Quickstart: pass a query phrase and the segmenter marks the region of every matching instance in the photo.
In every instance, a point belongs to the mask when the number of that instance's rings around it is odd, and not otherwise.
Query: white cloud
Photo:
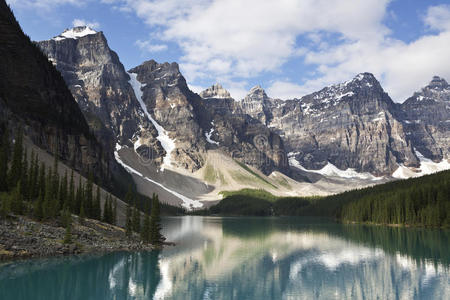
[[[425,17],[424,16],[424,21],[426,25],[427,25],[432,29],[438,30],[441,31],[450,31],[450,5],[439,5],[437,6],[433,6],[429,8]]]
[[[268,87],[266,91],[269,97],[276,98],[285,99],[289,99],[298,98],[303,95],[310,91],[304,87],[294,83],[287,81],[275,81]]]
[[[83,26],[87,26],[93,29],[98,29],[100,28],[100,24],[97,22],[90,22],[83,19],[74,19],[72,23],[72,24],[74,27]]]
[[[7,2],[14,7],[17,7],[29,9],[40,9],[48,11],[52,9],[56,6],[60,6],[63,5],[68,4],[76,6],[82,6],[86,4],[89,0],[8,0]]]
[[[147,41],[137,40],[135,43],[139,48],[141,51],[150,52],[150,53],[163,51],[168,49],[167,45],[163,44],[154,44],[149,41]]]

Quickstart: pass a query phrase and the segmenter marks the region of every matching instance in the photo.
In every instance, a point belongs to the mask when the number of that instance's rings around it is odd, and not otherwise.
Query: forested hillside
[[[245,190],[224,194],[224,200],[203,213],[227,215],[251,215],[266,216],[270,215],[287,216],[323,216],[335,218],[347,222],[363,222],[381,224],[397,224],[417,226],[450,227],[450,171],[444,171],[438,173],[417,178],[392,182],[362,189],[350,191],[325,197],[308,198],[290,197],[276,197],[266,192],[254,190]]]

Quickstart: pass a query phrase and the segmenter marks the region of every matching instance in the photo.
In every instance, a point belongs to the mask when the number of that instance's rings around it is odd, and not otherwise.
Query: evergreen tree
[[[3,220],[4,219],[8,216],[11,211],[11,202],[10,195],[6,194],[0,194],[1,197],[0,202],[0,216]]]
[[[9,143],[8,130],[9,129],[5,128],[2,138],[2,143],[0,149],[0,192],[3,191],[7,191],[8,189],[8,182],[7,178],[8,174],[8,170],[9,148]]]
[[[34,218],[39,221],[43,219],[44,217],[44,211],[45,193],[46,187],[45,189],[46,182],[45,177],[46,179],[45,172],[45,167],[43,163],[41,163],[40,169],[36,171],[39,172],[39,180],[38,178],[39,183],[37,187],[38,197],[37,201],[35,201],[33,210]]]
[[[29,177],[28,162],[28,156],[27,149],[24,149],[23,154],[22,168],[21,177],[21,189],[23,200],[27,201],[31,200],[29,199],[28,186]]]
[[[72,169],[71,174],[71,176],[69,186],[69,190],[67,198],[69,211],[72,213],[75,213],[75,204],[74,206],[75,200],[75,196],[74,177],[74,172]]]
[[[50,167],[48,170],[45,188],[43,208],[43,220],[47,220],[54,217],[53,213],[54,213],[53,201],[54,195],[53,196],[53,191],[52,172]]]
[[[51,215],[53,218],[57,216],[61,208],[59,197],[60,187],[60,183],[58,169],[58,159],[56,154],[54,157],[54,164],[51,172],[48,173],[52,174],[51,176],[51,206],[52,212],[51,210]]]
[[[83,201],[84,195],[84,189],[83,187],[81,175],[80,174],[79,181],[78,188],[77,188],[75,200],[74,209],[75,214],[79,215],[81,211],[81,208],[82,206],[84,211],[84,205]]]
[[[29,169],[28,174],[29,174],[28,187],[27,185],[29,201],[30,200],[34,200],[36,196],[35,193],[37,175],[36,164],[36,159],[34,151],[32,149],[31,153],[30,157],[31,157]]]
[[[16,187],[17,183],[21,178],[22,166],[23,144],[23,137],[22,130],[18,129],[16,133],[14,145],[13,155],[12,157],[11,168],[8,175],[8,186],[11,187]]]
[[[41,162],[39,170],[39,180],[37,188],[38,189],[37,194],[45,196],[46,184],[46,178],[45,167],[44,163]]]
[[[22,186],[21,181],[19,180],[11,196],[11,208],[13,213],[17,215],[19,215],[23,213],[23,205]]]
[[[126,219],[125,226],[126,236],[129,238],[131,238],[133,229],[132,216],[132,210],[130,205],[128,204],[127,203],[126,215]]]
[[[87,183],[85,189],[85,200],[84,204],[85,212],[87,217],[92,218],[94,217],[93,204],[93,175],[90,171]]]
[[[146,205],[144,218],[144,222],[141,231],[141,238],[145,243],[149,243],[150,241],[150,217],[148,211],[149,211],[148,206],[149,205]]]
[[[71,231],[72,227],[72,217],[70,212],[68,208],[67,208],[64,210],[66,231],[65,233],[64,242],[66,244],[72,243],[72,235]]]
[[[117,200],[118,199],[114,198],[113,208],[112,215],[112,224],[115,225],[117,224]]]
[[[96,195],[93,205],[93,218],[99,220],[101,220],[101,194],[99,186],[97,184]]]
[[[39,221],[43,219],[44,217],[44,205],[45,195],[41,190],[37,200],[37,201],[34,202],[33,214],[35,219]]]
[[[63,209],[64,210],[69,209],[68,196],[68,183],[67,170],[66,170],[64,175],[60,182],[59,193],[59,207]]]
[[[161,230],[160,205],[158,195],[154,194],[153,193],[152,202],[151,214],[150,225],[150,242],[157,245],[162,243],[163,241],[164,243],[165,237],[161,234]]]
[[[80,224],[84,224],[84,223],[86,216],[84,208],[84,206],[83,201],[84,203],[83,199],[80,207],[79,220]]]
[[[141,230],[140,213],[138,209],[137,208],[137,200],[135,197],[132,214],[133,231],[139,233]]]

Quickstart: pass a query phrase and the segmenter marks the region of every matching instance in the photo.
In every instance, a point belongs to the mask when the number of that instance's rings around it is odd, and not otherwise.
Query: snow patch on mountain
[[[415,154],[419,159],[420,163],[420,167],[416,171],[407,167],[400,163],[396,171],[391,176],[398,179],[405,179],[414,177],[418,177],[450,169],[450,163],[445,159],[438,163],[432,161],[424,156],[418,151],[415,148]]]
[[[336,166],[329,162],[322,169],[318,170],[312,170],[304,168],[295,158],[295,154],[291,153],[288,154],[289,158],[289,164],[292,166],[304,171],[309,172],[320,174],[324,176],[339,177],[349,179],[355,178],[360,179],[377,181],[383,179],[383,177],[376,177],[368,172],[362,173],[358,173],[355,169],[351,168],[345,169],[347,170],[342,170],[336,167]]]
[[[213,144],[219,145],[219,142],[212,140],[211,137],[214,132],[214,122],[211,122],[212,127],[211,128],[209,132],[210,133],[206,132],[205,131],[205,136],[208,143]]]
[[[135,95],[142,109],[147,117],[152,123],[156,129],[158,133],[157,139],[160,141],[161,145],[166,152],[166,154],[163,160],[163,163],[161,167],[161,171],[164,171],[164,167],[168,167],[171,166],[172,160],[171,156],[172,152],[175,148],[175,139],[170,138],[166,130],[160,125],[156,122],[148,111],[146,106],[142,99],[143,94],[142,89],[146,85],[141,83],[137,79],[137,73],[129,73],[130,79],[129,83],[130,83],[135,93]]]
[[[53,38],[53,40],[58,41],[60,41],[66,39],[76,39],[89,35],[95,34],[98,32],[94,30],[87,26],[80,26],[82,27],[77,27],[70,29],[66,29],[63,33],[58,36]]]
[[[128,165],[122,161],[118,152],[123,148],[120,144],[116,144],[114,155],[116,160],[119,164],[123,166],[128,173],[137,175],[145,180],[150,182],[160,187],[183,201],[182,205],[185,209],[190,211],[194,208],[200,208],[204,205],[200,201],[191,199],[179,193],[168,188],[162,184],[145,176],[140,172]]]

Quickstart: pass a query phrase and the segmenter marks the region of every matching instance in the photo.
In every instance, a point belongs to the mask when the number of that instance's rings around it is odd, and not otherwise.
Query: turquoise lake
[[[143,253],[123,253],[29,260],[0,265],[0,299],[18,300],[23,299],[191,299],[401,299],[450,299],[450,231],[438,230],[338,224],[323,219],[311,218],[230,218],[185,216],[163,218],[164,233],[168,239],[177,244],[159,252]]]

